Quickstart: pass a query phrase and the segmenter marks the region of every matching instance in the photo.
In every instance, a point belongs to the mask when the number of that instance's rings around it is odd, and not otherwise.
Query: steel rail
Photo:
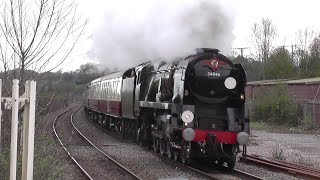
[[[111,161],[117,166],[121,169],[123,170],[129,175],[133,178],[139,180],[143,180],[135,174],[120,163],[118,162],[110,156],[104,152],[100,149],[94,144],[82,133],[80,131],[74,124],[73,121],[73,116],[82,106],[74,112],[71,116],[71,120],[70,120],[73,127],[82,138],[83,138],[97,150],[101,153]]]
[[[288,162],[280,160],[275,159],[274,161],[275,161],[280,164],[282,164],[286,166],[293,167],[305,170],[311,172],[319,173],[320,175],[320,169],[318,169],[302,165]]]
[[[258,176],[245,172],[237,169],[232,170],[237,174],[241,175],[245,177],[257,180],[263,180],[266,178],[262,178]]]
[[[63,143],[62,142],[58,134],[57,135],[56,126],[56,122],[59,117],[71,110],[76,108],[77,106],[70,108],[64,111],[57,116],[56,117],[53,122],[53,129],[55,136],[64,150],[65,150],[67,154],[72,161],[81,171],[88,179],[93,180],[93,179],[88,173],[77,161],[71,154],[67,149]],[[78,106],[80,107],[76,110],[78,111],[82,106]]]
[[[220,179],[215,177],[211,174],[206,173],[200,170],[174,161],[158,153],[156,153],[152,150],[149,150],[146,148],[148,151],[156,155],[162,159],[162,160],[171,165],[175,166],[188,172],[190,172],[190,171],[198,175],[199,176],[210,179],[215,180]],[[140,145],[135,142],[123,138],[119,135],[104,128],[103,128],[96,123],[92,121],[88,121],[103,132],[116,139],[120,141],[125,142],[136,145]],[[238,170],[239,169],[234,169],[232,173],[240,175],[245,177],[248,178],[256,180],[263,180],[265,179],[246,172]]]
[[[285,173],[298,176],[311,179],[320,179],[320,170],[318,169],[313,168],[297,164],[276,160],[268,160],[257,156],[247,155],[245,156],[247,157],[241,157],[241,161],[246,162],[244,163],[249,163],[261,166],[278,171],[285,172]]]
[[[167,163],[177,167],[184,170],[188,172],[191,171],[191,172],[201,176],[205,178],[208,178],[214,180],[219,180],[219,179],[209,174],[195,168],[188,166],[182,164],[174,161],[166,157],[152,151],[149,151],[156,155],[160,158]]]
[[[218,180],[222,178],[220,178],[214,177],[213,175],[202,171],[196,168],[176,162],[168,158],[167,157],[160,154],[156,153],[152,151],[150,151],[166,162],[181,169],[188,171],[190,171],[199,175],[203,177],[208,178],[214,180]],[[264,180],[264,178],[259,177],[249,173],[235,169],[230,173],[232,173],[237,174],[245,177],[250,179],[259,180]],[[226,166],[225,168],[227,168]],[[226,169],[225,171],[227,171]]]

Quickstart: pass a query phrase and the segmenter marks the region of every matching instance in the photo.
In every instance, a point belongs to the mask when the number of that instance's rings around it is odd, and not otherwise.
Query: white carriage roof
[[[103,80],[107,80],[117,78],[122,77],[124,73],[124,71],[120,72],[118,72],[112,73],[108,75],[98,78],[92,81],[91,84],[103,81]]]

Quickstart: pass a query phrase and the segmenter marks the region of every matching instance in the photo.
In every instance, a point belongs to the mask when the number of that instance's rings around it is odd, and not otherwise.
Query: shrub
[[[283,149],[282,149],[279,147],[274,147],[272,150],[272,157],[275,159],[281,160],[285,160],[285,157]]]
[[[61,154],[64,153],[60,147],[56,148],[56,144],[49,139],[44,140],[43,136],[41,142],[35,142],[34,161],[34,179],[57,179],[61,178],[64,172],[63,167],[64,169],[64,164],[60,160]],[[9,179],[10,167],[10,153],[9,148],[1,150],[0,157],[0,179]],[[18,155],[17,164],[17,179],[21,179],[21,175],[22,169],[21,170],[22,162],[22,155]]]
[[[310,129],[314,128],[314,123],[312,117],[308,116],[304,116],[306,117],[302,118],[301,122],[301,126],[305,128],[306,129]]]
[[[10,169],[10,152],[8,148],[4,148],[6,149],[1,149],[0,156],[0,179],[9,179]]]
[[[257,97],[253,102],[253,113],[252,115],[253,121],[259,121],[266,122],[270,124],[280,125],[284,125],[297,126],[301,118],[300,107],[296,101],[288,94],[288,89],[286,84],[279,83],[279,84],[273,87],[264,87],[260,93]]]

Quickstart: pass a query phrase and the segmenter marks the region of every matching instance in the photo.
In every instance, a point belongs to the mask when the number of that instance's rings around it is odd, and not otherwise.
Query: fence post
[[[19,92],[19,80],[15,79],[13,80],[12,95],[12,113],[11,132],[11,142],[10,161],[10,180],[16,180],[17,159],[17,150],[18,130],[18,118]]]
[[[22,179],[24,179],[26,178],[26,174],[27,168],[26,170],[27,154],[28,153],[27,150],[28,140],[26,132],[28,131],[28,125],[29,121],[28,117],[29,111],[29,102],[26,102],[24,107],[23,118],[23,145],[22,162]],[[25,86],[25,98],[29,98],[30,94],[30,81],[26,81]]]
[[[317,124],[316,123],[316,115],[315,106],[315,102],[313,102],[313,125]]]
[[[28,81],[26,82],[25,91],[25,98],[29,98],[29,102],[25,103],[23,118],[23,147],[22,168],[22,180],[32,180],[33,178],[33,171],[34,149],[34,143],[35,121],[35,114],[36,92],[36,82],[32,81]]]
[[[305,102],[304,105],[304,119],[308,118],[307,117],[307,102]]]

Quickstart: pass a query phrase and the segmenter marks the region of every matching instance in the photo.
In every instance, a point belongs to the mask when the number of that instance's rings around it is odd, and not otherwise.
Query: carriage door
[[[135,73],[134,69],[130,69],[126,71],[123,76],[122,85],[121,96],[122,102],[121,107],[122,105],[122,117],[132,119],[134,119],[134,105],[135,87]]]

